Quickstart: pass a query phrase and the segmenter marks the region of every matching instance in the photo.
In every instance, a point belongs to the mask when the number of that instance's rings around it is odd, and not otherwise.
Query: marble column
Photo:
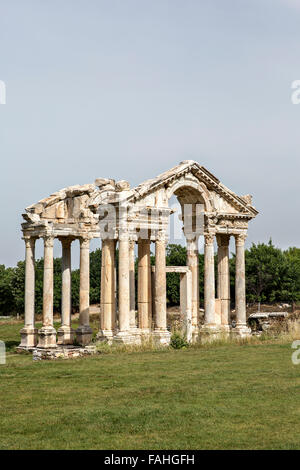
[[[198,240],[198,236],[191,238],[187,238],[187,265],[190,269],[192,278],[192,330],[194,339],[196,338],[198,330],[198,326],[199,306],[199,263]]]
[[[246,234],[239,234],[235,235],[236,257],[236,267],[235,290],[235,299],[236,321],[236,327],[234,331],[241,336],[248,336],[251,331],[247,326],[246,317],[246,299],[245,276],[245,244]]]
[[[151,285],[150,246],[150,240],[139,239],[138,244],[138,309],[139,327],[141,334],[149,334],[150,330],[151,297],[151,291],[150,293]]]
[[[160,232],[155,242],[155,300],[154,298],[155,306],[155,328],[153,334],[154,340],[160,344],[168,345],[170,341],[170,333],[167,329],[167,318],[166,295],[166,241],[164,232]]]
[[[62,324],[58,331],[58,339],[57,343],[60,345],[64,345],[73,344],[75,331],[71,327],[71,250],[72,238],[66,237],[61,237],[60,239],[62,246],[62,291],[61,312]]]
[[[43,289],[43,324],[42,328],[38,331],[39,335],[39,340],[38,347],[43,348],[52,348],[56,347],[56,331],[53,325],[53,250],[54,238],[51,236],[44,236],[44,266]]]
[[[101,277],[101,309],[100,326],[101,330],[98,336],[99,339],[105,339],[109,342],[111,342],[116,328],[116,310],[115,287],[115,239],[102,239],[102,254]]]
[[[90,241],[88,237],[80,237],[80,290],[79,301],[80,305],[79,320],[79,326],[76,331],[77,342],[83,346],[89,344],[92,338],[92,330],[89,324],[89,288],[90,284],[89,273],[89,249]]]
[[[127,232],[120,234],[119,241],[119,291],[118,289],[119,297],[119,301],[118,305],[119,309],[119,330],[116,336],[115,335],[115,340],[121,342],[126,343],[131,341],[129,332],[130,328],[130,294],[129,271],[129,240]]]
[[[215,282],[214,259],[214,234],[210,233],[205,235],[204,260],[204,322],[204,328],[215,328]]]
[[[25,246],[25,316],[24,327],[20,330],[21,338],[21,342],[18,348],[27,349],[31,349],[37,345],[37,330],[34,323],[35,305],[35,247],[36,237],[24,236]]]
[[[191,342],[193,338],[192,319],[192,274],[190,270],[180,274],[180,305],[181,317],[183,321],[183,334],[185,335],[188,342]]]
[[[136,321],[135,298],[135,245],[135,241],[130,241],[129,244],[129,271],[130,293],[130,330],[134,333],[136,332],[137,328]]]
[[[220,304],[221,315],[220,320],[220,324],[222,329],[229,330],[230,310],[230,281],[229,258],[229,247],[230,235],[226,234],[217,234],[218,252],[218,297]]]

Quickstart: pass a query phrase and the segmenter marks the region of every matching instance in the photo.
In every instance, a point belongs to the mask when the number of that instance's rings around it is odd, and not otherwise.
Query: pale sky
[[[0,79],[6,83],[6,105],[0,105],[1,201],[1,223],[0,264],[13,265],[25,255],[20,231],[21,215],[25,207],[68,185],[89,183],[102,176],[128,180],[134,186],[187,159],[197,160],[238,195],[253,194],[253,203],[261,213],[250,225],[248,243],[268,240],[271,236],[275,244],[283,248],[300,245],[299,199],[300,105],[291,104],[291,83],[300,79],[300,0],[4,0],[0,0]]]

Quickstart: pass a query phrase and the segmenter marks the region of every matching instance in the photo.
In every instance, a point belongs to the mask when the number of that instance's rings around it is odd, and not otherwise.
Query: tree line
[[[258,302],[270,303],[275,302],[295,302],[300,301],[300,248],[290,248],[284,251],[274,246],[271,239],[268,244],[262,243],[254,244],[245,251],[247,302],[251,303]],[[24,308],[25,262],[21,261],[13,268],[0,265],[0,315],[10,315],[23,314]],[[100,302],[101,250],[97,249],[90,253],[90,304],[96,304]],[[166,265],[181,266],[186,265],[186,248],[176,244],[168,244],[166,254]],[[179,305],[180,296],[179,273],[167,273],[167,300],[169,305]],[[43,259],[38,259],[35,264],[36,268],[35,305],[36,313],[42,313],[43,295]],[[61,306],[61,258],[54,258],[54,312],[60,312]],[[78,311],[79,305],[79,269],[72,270],[72,307],[74,311]],[[199,253],[199,287],[201,303],[203,303],[204,291],[204,255]],[[230,259],[230,274],[231,298],[234,299],[235,281],[235,256],[233,253]],[[217,281],[217,254],[215,260],[216,283]],[[155,264],[155,256],[151,255],[151,264]],[[136,260],[135,278],[137,283],[137,262]],[[115,258],[118,265],[118,251]]]

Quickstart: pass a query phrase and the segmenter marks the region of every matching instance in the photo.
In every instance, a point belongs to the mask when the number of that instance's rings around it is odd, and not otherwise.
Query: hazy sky
[[[291,245],[300,246],[299,198],[300,106],[291,104],[291,83],[300,78],[300,0],[0,0],[0,79],[7,83],[6,105],[0,105],[1,204],[1,227],[0,264],[13,265],[25,255],[20,229],[23,208],[67,185],[88,183],[101,176],[129,180],[133,186],[187,159],[193,159],[206,167],[227,186],[238,194],[251,193],[260,215],[250,224],[248,243],[268,240],[271,235],[274,243],[282,247]]]

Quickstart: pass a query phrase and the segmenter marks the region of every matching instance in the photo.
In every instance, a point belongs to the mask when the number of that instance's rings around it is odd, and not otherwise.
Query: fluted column
[[[119,298],[119,330],[115,338],[118,341],[127,343],[126,342],[130,341],[129,337],[130,337],[129,331],[130,329],[130,295],[129,272],[129,242],[128,233],[125,231],[119,234],[119,290],[118,288]]]
[[[74,331],[71,327],[71,247],[72,239],[67,237],[61,237],[60,239],[62,246],[62,290],[61,313],[62,324],[58,331],[58,344],[62,345],[69,344],[73,344],[74,340]]]
[[[204,303],[205,327],[215,327],[215,283],[214,260],[214,234],[210,233],[205,235],[204,260]]]
[[[115,281],[115,239],[102,239],[102,254],[101,277],[101,312],[100,323],[101,331],[98,339],[106,338],[109,342],[112,340],[116,326],[116,316]]]
[[[230,235],[224,234],[217,234],[218,252],[218,297],[220,304],[221,310],[221,314],[220,323],[222,328],[229,329],[230,307],[230,281],[229,258],[229,247]]]
[[[89,324],[89,288],[90,284],[89,275],[89,247],[90,241],[88,237],[80,237],[80,290],[79,301],[80,305],[79,322],[79,326],[76,331],[77,342],[81,345],[85,346],[85,345],[89,344],[92,338],[92,330]]]
[[[130,296],[130,329],[134,332],[136,332],[136,328],[137,328],[136,324],[135,303],[135,248],[135,241],[130,241],[129,246],[129,268]]]
[[[23,349],[29,349],[36,346],[37,342],[37,330],[34,325],[35,301],[35,245],[36,237],[24,236],[25,246],[25,312],[25,317],[24,326],[20,332],[21,336],[21,342],[19,347]]]
[[[167,318],[166,295],[166,241],[164,232],[160,232],[155,242],[155,300],[154,298],[155,306],[155,327],[153,335],[156,341],[161,344],[169,344],[170,338],[170,334],[167,328]]]
[[[138,309],[139,327],[142,333],[149,333],[150,327],[151,299],[151,277],[150,254],[150,240],[139,239],[138,244]]]
[[[51,348],[56,347],[56,331],[53,325],[53,250],[54,238],[51,236],[44,236],[44,265],[43,288],[43,325],[39,332],[39,340],[38,347],[45,348]]]
[[[246,234],[239,234],[235,235],[236,257],[236,267],[235,290],[235,299],[236,321],[236,326],[235,331],[242,336],[246,336],[250,333],[250,329],[247,327],[246,320],[246,299],[245,276],[245,244]]]
[[[198,325],[199,307],[199,262],[198,241],[198,237],[194,236],[193,238],[187,238],[187,265],[190,269],[192,278],[192,329],[194,338],[197,334]]]

